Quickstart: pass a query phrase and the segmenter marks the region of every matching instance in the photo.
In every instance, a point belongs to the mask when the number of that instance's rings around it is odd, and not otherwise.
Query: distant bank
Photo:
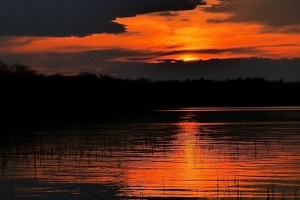
[[[45,75],[39,74],[34,70],[29,67],[20,64],[12,65],[8,65],[2,62],[0,69],[0,92],[1,96],[0,101],[1,110],[5,113],[50,112],[73,111],[89,111],[126,110],[161,109],[168,109],[181,107],[232,106],[300,106],[300,82],[285,82],[281,79],[276,81],[268,81],[262,78],[245,78],[229,79],[225,81],[206,80],[202,78],[193,80],[188,79],[183,81],[172,80],[160,81],[152,81],[145,78],[141,78],[136,80],[122,79],[118,79],[103,75],[97,75],[89,73],[81,73],[77,75],[70,76],[66,76],[58,74],[54,75]]]

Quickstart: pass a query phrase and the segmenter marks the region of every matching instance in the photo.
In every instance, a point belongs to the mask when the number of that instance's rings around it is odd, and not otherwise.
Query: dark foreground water
[[[118,199],[145,199],[153,197],[167,197],[206,198],[215,199],[219,198],[250,199],[298,199],[300,195],[300,107],[295,107],[266,108],[187,108],[174,110],[122,113],[110,113],[93,116],[78,116],[58,117],[43,121],[14,124],[9,128],[1,129],[0,154],[0,199]]]

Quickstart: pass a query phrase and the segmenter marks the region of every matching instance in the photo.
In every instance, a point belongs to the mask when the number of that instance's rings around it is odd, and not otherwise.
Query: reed
[[[152,136],[150,138],[144,137],[123,138],[123,137],[110,136],[107,134],[103,136],[92,137],[88,139],[74,138],[74,136],[65,139],[65,143],[58,136],[49,141],[45,140],[38,140],[36,146],[28,144],[26,145],[16,145],[15,149],[1,149],[2,177],[4,178],[4,173],[8,163],[17,170],[19,166],[28,166],[28,169],[32,171],[36,179],[40,178],[41,171],[45,174],[50,172],[54,174],[65,169],[66,162],[72,160],[82,167],[84,166],[90,168],[101,164],[105,159],[110,158],[115,161],[113,166],[119,171],[126,165],[122,157],[123,155],[135,157],[147,154],[146,159],[150,159],[159,153],[163,156],[168,155],[169,148],[167,139],[159,139]],[[236,161],[238,165],[243,162],[243,159],[251,153],[253,159],[253,152],[256,159],[265,158],[272,159],[285,157],[282,152],[271,152],[280,149],[283,145],[287,156],[290,149],[298,147],[294,142],[289,144],[276,137],[275,142],[265,135],[265,138],[252,138],[248,135],[244,138],[240,135],[239,139],[247,139],[252,146],[245,148],[240,141],[235,141],[225,142],[218,140],[208,143],[201,141],[197,145],[193,144],[192,155],[185,156],[185,163],[192,163],[191,169],[204,172],[212,161],[211,155],[215,155],[217,165],[222,163],[224,157],[224,162]],[[203,199],[212,196],[225,199],[229,197],[240,199],[245,196],[244,183],[239,173],[235,174],[234,185],[232,185],[232,177],[225,180],[222,174],[218,171],[209,182],[213,185],[212,189],[192,190],[193,195],[201,196],[203,190]],[[276,196],[283,199],[293,198],[298,200],[297,187],[294,191],[286,190],[282,190],[282,186],[276,182],[271,185],[269,180],[267,191],[267,199],[275,200]],[[180,144],[173,149],[177,156],[183,161],[182,156],[187,154],[189,150],[186,143],[184,147]],[[165,176],[162,180],[163,197],[167,197],[171,194],[168,189],[166,193]],[[145,198],[143,188],[133,193],[137,196]],[[266,191],[264,186],[263,191],[264,199]],[[13,190],[11,182],[11,195]],[[124,195],[123,187],[121,195]],[[16,193],[16,188],[13,192]],[[148,190],[145,190],[146,195]]]
[[[13,192],[12,179],[10,182],[10,192],[11,196],[13,196]]]

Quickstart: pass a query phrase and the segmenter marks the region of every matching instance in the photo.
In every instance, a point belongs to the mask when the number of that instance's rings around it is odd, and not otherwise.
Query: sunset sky
[[[74,74],[81,72],[101,73],[120,78],[132,78],[145,77],[155,79],[166,79],[207,78],[220,79],[257,76],[269,79],[300,80],[300,1],[296,0],[168,0],[22,0],[0,0],[0,59],[8,63],[19,63],[27,65],[43,73],[53,73]],[[250,59],[235,59],[252,57],[273,59],[271,60],[261,59],[254,61]],[[194,64],[193,60],[204,60]]]

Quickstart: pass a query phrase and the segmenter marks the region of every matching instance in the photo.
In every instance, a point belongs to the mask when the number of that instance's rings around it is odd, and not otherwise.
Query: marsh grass
[[[145,199],[178,198],[177,194],[183,194],[181,198],[218,199],[266,199],[271,200],[280,199],[293,199],[298,200],[298,193],[299,181],[286,186],[280,179],[271,177],[266,179],[264,174],[260,175],[265,182],[261,183],[261,187],[255,188],[261,192],[252,191],[256,194],[251,195],[249,184],[253,179],[243,173],[243,165],[247,164],[255,166],[256,163],[261,163],[268,171],[269,162],[280,160],[280,165],[286,162],[290,162],[290,158],[298,160],[299,143],[296,131],[292,131],[289,138],[285,135],[274,135],[275,130],[271,130],[269,134],[259,135],[251,134],[247,131],[256,131],[257,127],[253,130],[245,130],[239,129],[241,133],[232,134],[230,138],[222,133],[222,127],[217,126],[213,127],[204,127],[201,133],[197,130],[190,146],[187,142],[177,142],[178,132],[185,134],[185,132],[176,130],[176,134],[165,134],[154,128],[155,134],[149,134],[152,130],[142,131],[138,129],[134,135],[129,131],[118,134],[108,131],[94,133],[62,134],[35,135],[31,138],[13,138],[2,140],[0,144],[0,152],[2,179],[10,179],[9,191],[12,196],[18,195],[19,190],[13,178],[28,176],[37,180],[48,180],[55,183],[66,181],[63,177],[70,177],[81,178],[71,170],[86,169],[79,172],[81,176],[92,174],[90,178],[95,175],[109,177],[103,172],[98,172],[101,166],[107,165],[106,170],[110,168],[117,172],[124,170],[130,162],[138,163],[144,160],[154,162],[158,159],[160,163],[171,154],[176,155],[174,163],[183,167],[187,170],[194,171],[205,180],[208,186],[204,184],[200,185],[197,182],[185,191],[185,184],[171,185],[170,177],[159,174],[159,186],[141,185],[140,188],[128,185],[120,188],[119,198]],[[202,175],[209,170],[209,165],[217,166],[210,178]],[[222,170],[226,165],[235,166],[236,170],[226,171]],[[61,188],[61,197],[69,192]],[[155,190],[162,197],[153,197]],[[92,171],[84,174],[85,170]],[[86,194],[90,191],[86,189]],[[169,169],[160,169],[167,171]],[[219,128],[220,130],[213,130]]]

